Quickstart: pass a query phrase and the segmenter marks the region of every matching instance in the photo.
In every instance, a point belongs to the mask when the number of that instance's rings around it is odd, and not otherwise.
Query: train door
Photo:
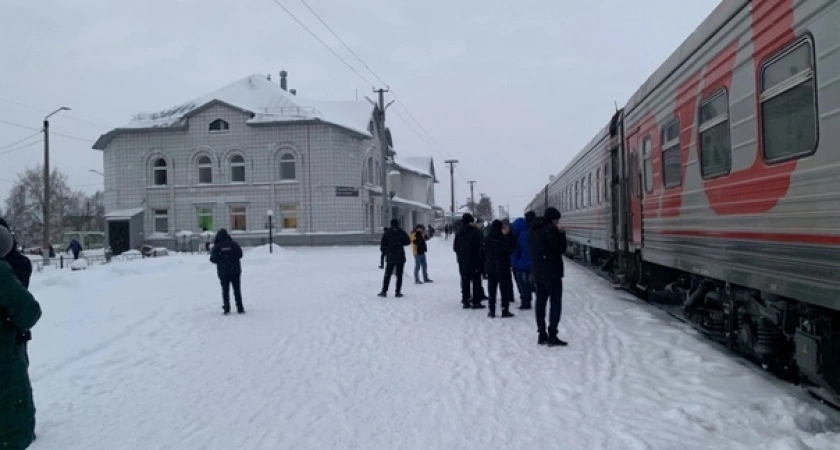
[[[609,182],[608,199],[610,206],[610,239],[612,250],[617,253],[628,253],[627,215],[627,195],[623,144],[624,140],[622,118],[622,111],[618,111],[613,117],[610,124],[610,135],[608,143],[609,157],[606,171]]]

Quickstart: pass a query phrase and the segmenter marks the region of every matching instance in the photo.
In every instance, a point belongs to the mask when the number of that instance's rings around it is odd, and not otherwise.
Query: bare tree
[[[493,208],[492,203],[490,197],[482,193],[479,202],[475,206],[476,215],[480,220],[484,221],[488,221],[493,220],[494,216]]]
[[[40,246],[43,227],[43,195],[44,191],[43,174],[43,169],[40,165],[33,168],[29,168],[19,174],[17,180],[13,186],[6,201],[7,220],[16,233],[20,244],[26,246]],[[69,205],[75,198],[67,183],[67,176],[57,169],[53,169],[50,178],[51,198],[50,207],[51,223],[62,224],[64,215]],[[63,231],[61,227],[53,227],[51,231],[50,239],[52,243],[58,243]]]

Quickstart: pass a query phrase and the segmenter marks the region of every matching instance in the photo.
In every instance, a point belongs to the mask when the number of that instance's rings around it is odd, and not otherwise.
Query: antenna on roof
[[[614,100],[615,108],[616,112],[620,111],[619,110],[619,108],[617,102],[617,101]]]

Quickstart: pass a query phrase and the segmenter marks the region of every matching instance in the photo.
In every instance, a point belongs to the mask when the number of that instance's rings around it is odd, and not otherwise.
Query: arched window
[[[217,119],[210,123],[209,128],[209,132],[224,132],[229,131],[229,123],[221,119]]]
[[[372,184],[373,184],[374,180],[374,169],[373,158],[371,157],[372,158],[368,158],[367,171],[367,175],[366,179],[367,183]]]
[[[231,178],[231,182],[246,182],[245,167],[245,161],[243,156],[239,155],[235,155],[230,158]]]
[[[380,173],[381,175],[380,165],[378,161],[374,164],[375,171],[374,169],[373,181],[374,179],[374,185],[378,185],[382,183],[380,179],[381,177]]]
[[[167,163],[163,158],[159,158],[154,161],[153,166],[153,181],[154,185],[162,186],[167,184]]]
[[[201,156],[198,160],[198,182],[202,184],[207,184],[212,183],[212,162],[209,156]]]
[[[279,167],[281,180],[296,180],[296,164],[294,155],[288,153],[284,153],[280,158]]]

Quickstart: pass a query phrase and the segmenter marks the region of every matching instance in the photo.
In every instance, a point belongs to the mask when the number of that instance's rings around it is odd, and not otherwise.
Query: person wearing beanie
[[[462,305],[464,309],[480,309],[484,307],[481,302],[484,297],[482,282],[482,268],[483,264],[481,253],[482,234],[475,225],[474,217],[469,213],[465,213],[462,218],[462,226],[455,236],[453,244],[453,250],[456,254],[461,280]]]
[[[4,393],[0,397],[0,448],[17,449],[27,448],[35,438],[35,409],[28,371],[28,361],[24,349],[25,343],[20,343],[18,337],[36,324],[41,316],[41,307],[28,290],[20,283],[9,264],[4,259],[14,248],[14,241],[8,228],[0,226],[0,384]]]
[[[390,223],[391,227],[386,230],[380,243],[380,248],[385,250],[386,258],[386,265],[382,289],[378,295],[386,298],[392,274],[396,273],[395,297],[403,297],[401,291],[403,279],[403,274],[406,257],[404,247],[411,243],[408,235],[404,230],[400,228],[400,222],[396,219],[392,219]]]
[[[531,245],[533,272],[536,288],[536,298],[535,313],[538,330],[538,344],[552,346],[567,346],[566,342],[557,337],[562,308],[562,296],[564,269],[563,256],[567,247],[566,233],[557,227],[562,214],[554,206],[546,209],[542,221],[534,221],[538,224],[531,237]],[[547,329],[545,323],[546,307],[550,301],[549,323]]]
[[[506,318],[515,316],[509,310],[509,306],[513,299],[513,289],[511,273],[510,257],[513,251],[514,242],[510,234],[510,229],[498,220],[494,220],[490,227],[490,231],[483,241],[483,251],[485,262],[484,267],[488,278],[489,308],[488,317],[492,318],[496,317],[496,294],[500,287],[502,312],[501,317]]]

